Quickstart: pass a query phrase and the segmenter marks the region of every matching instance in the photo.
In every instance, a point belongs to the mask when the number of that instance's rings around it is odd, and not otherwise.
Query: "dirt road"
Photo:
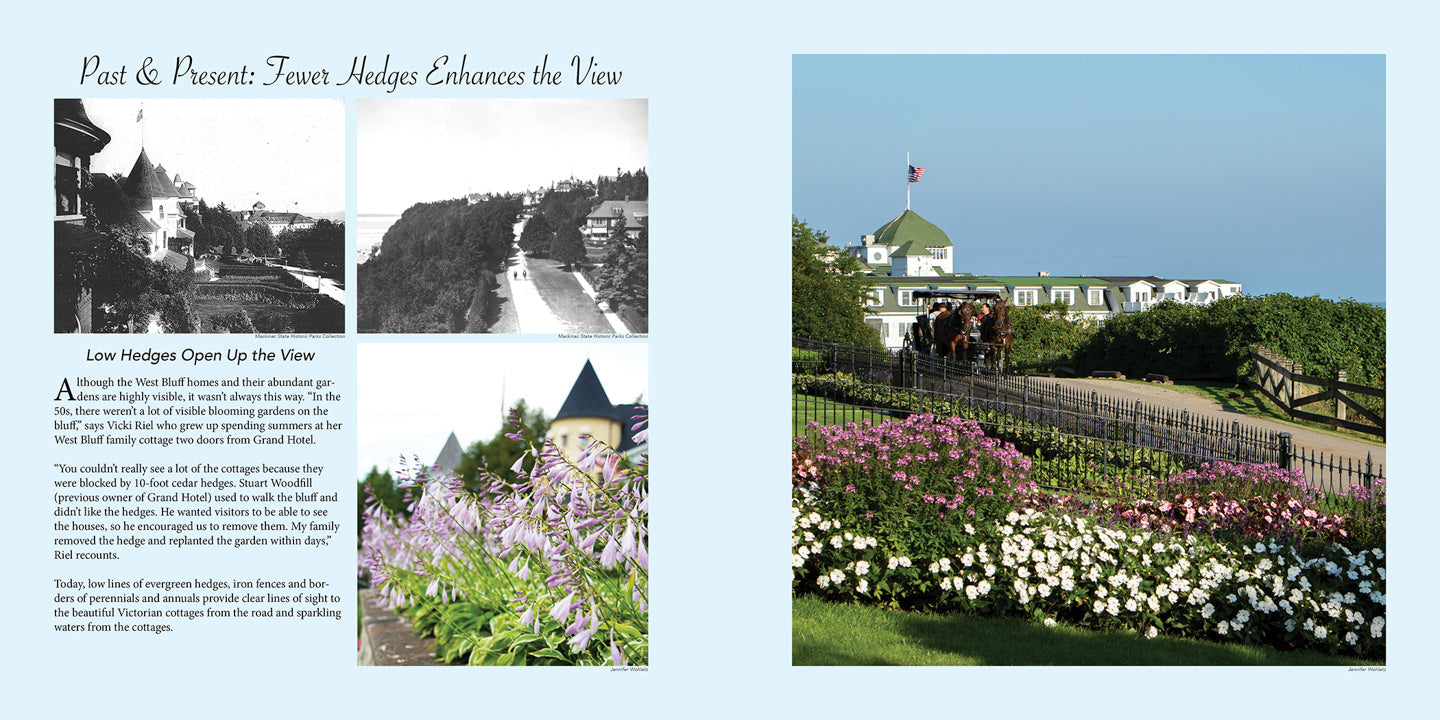
[[[1386,446],[1382,443],[1370,442],[1357,438],[1341,437],[1264,419],[1255,418],[1223,408],[1218,402],[1195,395],[1174,390],[1160,384],[1139,383],[1089,378],[1032,378],[1032,382],[1098,392],[1102,396],[1133,402],[1137,399],[1145,403],[1221,419],[1227,422],[1238,420],[1243,425],[1291,433],[1295,445],[1307,452],[1314,451],[1354,460],[1358,464],[1363,465],[1368,455],[1378,468],[1386,462]]]

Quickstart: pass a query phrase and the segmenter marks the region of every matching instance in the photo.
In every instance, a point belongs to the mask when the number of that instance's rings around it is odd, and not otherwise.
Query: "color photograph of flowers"
[[[486,345],[362,345],[360,355],[360,468],[371,468],[359,481],[358,577],[362,593],[357,642],[360,665],[571,665],[644,666],[648,664],[648,406],[645,401],[647,345],[634,343],[603,346],[524,344]],[[610,393],[619,392],[633,402],[612,402]],[[425,398],[445,397],[441,410]]]
[[[1383,661],[1385,656],[1386,582],[1383,515],[1375,517],[1366,498],[1328,498],[1297,475],[1269,465],[1210,463],[1154,481],[1144,497],[1042,487],[1028,478],[1033,464],[1010,444],[988,436],[974,420],[918,414],[905,419],[824,424],[813,420],[796,440],[792,461],[792,550],[795,664],[1317,664]],[[892,655],[884,648],[906,645],[920,650]]]
[[[1347,666],[1349,670],[1387,670],[1386,277],[1382,251],[1364,269],[1290,265],[1279,274],[1263,258],[1311,235],[1328,233],[1336,247],[1385,247],[1386,68],[1384,55],[1069,54],[798,54],[792,58],[791,663],[798,666]],[[1300,127],[1324,141],[1290,143]],[[1224,223],[1210,231],[1195,225],[1201,215]],[[1321,186],[1347,187],[1343,204]],[[1301,205],[1336,211],[1324,221]],[[1251,173],[1261,156],[1275,174]]]

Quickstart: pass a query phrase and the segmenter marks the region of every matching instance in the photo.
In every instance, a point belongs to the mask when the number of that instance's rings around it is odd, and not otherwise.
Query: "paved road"
[[[345,301],[345,291],[328,278],[321,277],[313,271],[291,266],[275,265],[287,272],[307,286],[313,289],[317,289],[323,294],[335,300],[343,305]]]
[[[511,273],[510,288],[518,317],[519,333],[545,333],[556,334],[566,332],[564,324],[552,312],[539,293],[534,283],[530,278],[530,271],[524,252],[517,249],[516,263],[507,271]]]
[[[1342,437],[1265,419],[1256,418],[1223,408],[1218,402],[1199,396],[1174,390],[1159,384],[1146,384],[1090,378],[1032,378],[1032,382],[1044,385],[1054,385],[1091,391],[1122,401],[1141,401],[1148,404],[1188,411],[1192,414],[1221,419],[1226,422],[1237,420],[1243,425],[1268,430],[1290,432],[1296,447],[1308,453],[1313,451],[1353,461],[1363,467],[1368,455],[1378,468],[1386,462],[1386,446],[1382,443],[1370,442],[1356,438]]]

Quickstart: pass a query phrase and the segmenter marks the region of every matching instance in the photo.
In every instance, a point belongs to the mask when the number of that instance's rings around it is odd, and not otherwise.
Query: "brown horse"
[[[1002,368],[1003,359],[1008,353],[1013,333],[1008,314],[1008,305],[1004,298],[999,298],[996,303],[994,310],[986,321],[981,324],[981,341],[986,345],[986,358],[989,365],[998,371]]]
[[[935,321],[936,352],[942,358],[958,361],[968,360],[970,343],[970,335],[969,330],[975,310],[972,302],[967,301],[962,304],[957,312],[944,311]]]

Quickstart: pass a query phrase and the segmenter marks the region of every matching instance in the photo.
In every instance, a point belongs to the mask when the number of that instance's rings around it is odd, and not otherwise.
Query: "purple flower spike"
[[[623,655],[614,641],[613,627],[610,632],[610,647],[612,664],[618,667],[623,667],[625,664]]]

